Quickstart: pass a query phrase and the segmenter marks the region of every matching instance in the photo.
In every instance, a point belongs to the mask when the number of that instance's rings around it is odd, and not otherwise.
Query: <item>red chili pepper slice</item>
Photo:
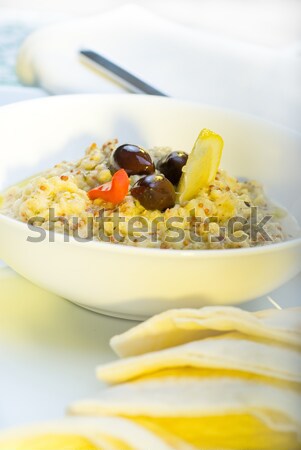
[[[106,183],[91,190],[87,193],[91,201],[99,198],[103,200],[114,204],[118,204],[124,199],[128,192],[129,186],[129,177],[124,169],[119,169],[113,176],[111,181]]]

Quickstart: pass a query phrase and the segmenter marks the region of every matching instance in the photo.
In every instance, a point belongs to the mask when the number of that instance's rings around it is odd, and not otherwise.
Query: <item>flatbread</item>
[[[290,389],[271,386],[253,380],[241,379],[236,379],[229,377],[213,378],[209,377],[200,379],[188,377],[183,376],[161,379],[149,379],[133,383],[127,383],[105,389],[94,399],[83,400],[71,405],[69,411],[73,414],[100,416],[107,414],[131,418],[137,422],[153,429],[159,427],[198,448],[222,448],[222,442],[226,449],[269,449],[273,450],[284,449],[297,449],[300,445],[300,437],[297,432],[301,429],[300,393]]]
[[[301,308],[293,308],[281,310],[268,310],[251,313],[235,307],[224,307],[212,306],[199,309],[178,309],[165,312],[156,316],[120,335],[114,336],[110,342],[112,349],[121,357],[133,356],[179,345],[196,340],[204,339],[211,336],[223,334],[233,331],[237,331],[250,336],[269,339],[301,348]]]
[[[130,417],[138,415],[144,415],[156,417],[196,417],[214,415],[224,415],[230,413],[252,412],[264,417],[264,411],[273,411],[288,417],[283,423],[301,423],[301,394],[289,388],[283,388],[267,385],[251,379],[235,379],[225,376],[217,379],[209,377],[199,379],[184,376],[159,379],[149,379],[133,383],[125,383],[102,390],[96,398],[92,400],[77,402],[70,407],[70,411],[78,413],[88,413],[93,415],[102,414],[118,414]],[[273,423],[267,413],[267,424],[273,427]],[[276,421],[275,426],[277,430],[280,424]]]
[[[183,443],[175,437],[172,440],[172,445],[165,441],[158,435],[143,426],[125,418],[111,417],[94,418],[80,417],[67,418],[54,422],[38,424],[2,432],[0,432],[0,449],[3,450],[145,450],[146,448],[160,450],[191,450],[190,446]],[[73,435],[74,441],[70,441]]]
[[[200,340],[158,351],[119,360],[97,367],[97,377],[103,381],[110,384],[120,383],[162,370],[167,368],[186,367],[223,369],[240,371],[297,383],[301,383],[301,352],[294,348],[288,348],[281,344],[259,339],[254,339],[239,333],[230,333],[219,336]]]
[[[135,418],[135,422],[154,431],[159,435],[164,430],[193,446],[194,450],[289,450],[300,450],[300,441],[297,436],[296,432],[282,432],[268,429],[260,419],[250,415],[246,414],[244,415],[209,416],[198,418],[153,418],[143,417]]]

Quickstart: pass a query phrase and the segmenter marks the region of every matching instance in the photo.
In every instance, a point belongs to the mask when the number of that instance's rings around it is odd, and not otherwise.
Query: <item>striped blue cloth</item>
[[[0,24],[0,85],[11,86],[20,86],[21,84],[18,79],[15,70],[15,65],[17,53],[20,46],[24,39],[35,29],[34,25],[24,23],[24,22],[11,21],[6,21]]]

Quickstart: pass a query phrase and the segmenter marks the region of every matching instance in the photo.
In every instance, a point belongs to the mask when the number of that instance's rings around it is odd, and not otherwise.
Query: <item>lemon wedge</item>
[[[183,172],[179,184],[178,194],[180,204],[190,200],[196,196],[200,189],[210,184],[214,180],[221,160],[223,145],[223,139],[219,135],[208,129],[203,129],[200,133],[189,156],[186,165],[182,168]]]

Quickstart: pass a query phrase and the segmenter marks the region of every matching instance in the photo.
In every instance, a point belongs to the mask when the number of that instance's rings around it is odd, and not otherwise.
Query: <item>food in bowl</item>
[[[284,212],[266,197],[261,184],[252,180],[240,180],[230,175],[219,167],[223,146],[223,139],[211,130],[203,129],[198,137],[191,152],[163,147],[156,147],[146,150],[135,144],[119,144],[116,139],[107,142],[100,147],[93,142],[79,161],[58,163],[55,167],[8,190],[3,197],[1,212],[6,215],[46,230],[52,230],[70,235],[78,239],[90,239],[139,247],[149,247],[165,249],[217,249],[251,247],[278,242],[290,237],[281,223]]]

